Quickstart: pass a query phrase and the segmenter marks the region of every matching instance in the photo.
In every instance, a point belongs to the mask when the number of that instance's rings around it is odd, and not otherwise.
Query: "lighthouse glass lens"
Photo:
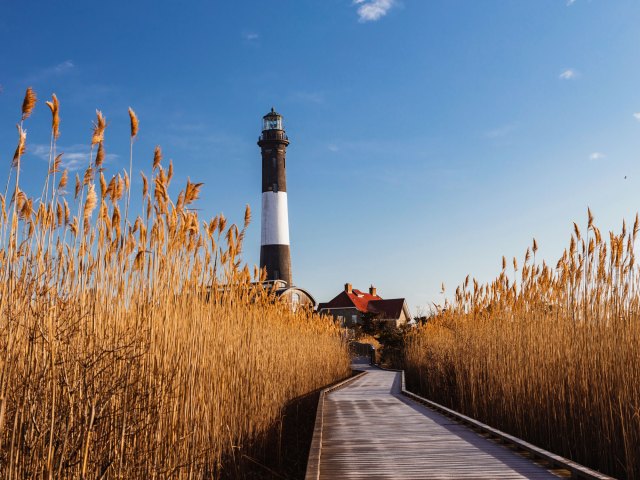
[[[279,117],[271,117],[273,118],[269,118],[265,119],[264,124],[264,130],[281,130],[282,128],[282,119]]]

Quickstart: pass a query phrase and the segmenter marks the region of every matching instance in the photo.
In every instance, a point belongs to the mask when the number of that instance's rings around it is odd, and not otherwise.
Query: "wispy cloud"
[[[37,82],[45,80],[51,77],[64,75],[70,72],[76,68],[75,63],[71,60],[66,60],[53,66],[47,67],[33,73],[27,78],[28,82]]]
[[[332,143],[327,146],[328,150],[332,152],[338,152],[340,149],[337,145]]]
[[[168,153],[173,149],[185,150],[196,159],[227,158],[245,158],[247,152],[253,151],[254,144],[245,138],[226,130],[221,130],[216,126],[206,122],[195,121],[169,124],[167,131],[163,135],[164,141],[163,146],[168,147]]]
[[[593,161],[605,159],[604,158],[607,156],[603,153],[599,152],[594,152],[589,155],[589,159]]]
[[[485,132],[484,135],[485,138],[493,139],[506,137],[507,136],[516,129],[516,125],[512,124],[508,124],[493,129]]]
[[[569,6],[573,5],[576,1],[577,0],[567,0],[566,5]]]
[[[244,31],[242,34],[243,39],[248,42],[255,42],[259,40],[260,36],[258,33],[251,31]]]
[[[75,64],[70,60],[67,60],[63,62],[56,65],[52,68],[53,72],[59,74],[64,73],[74,68],[75,68]]]
[[[90,146],[82,144],[75,144],[65,147],[61,146],[57,147],[57,153],[65,152],[62,157],[62,168],[74,171],[84,169],[89,165],[89,160]],[[49,145],[41,144],[33,144],[28,147],[27,153],[36,157],[44,161],[49,161]],[[114,162],[119,156],[115,154],[107,153],[105,156],[105,163]]]
[[[561,72],[560,76],[559,74],[559,79],[564,80],[569,80],[576,79],[579,75],[579,74],[575,69],[569,68]]]
[[[640,112],[636,112],[638,113],[634,113],[633,115],[636,120],[640,121]]]
[[[358,5],[357,12],[360,22],[367,22],[376,21],[385,16],[393,7],[397,5],[397,0],[354,0],[352,4]]]

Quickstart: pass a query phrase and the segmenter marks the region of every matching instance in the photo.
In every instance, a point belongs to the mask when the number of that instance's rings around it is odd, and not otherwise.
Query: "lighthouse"
[[[286,176],[286,151],[289,141],[283,126],[282,116],[273,109],[263,117],[263,128],[258,143],[261,149],[262,163],[262,201],[260,267],[266,269],[268,281],[280,280],[286,282],[288,287],[292,287],[292,279],[290,249]]]

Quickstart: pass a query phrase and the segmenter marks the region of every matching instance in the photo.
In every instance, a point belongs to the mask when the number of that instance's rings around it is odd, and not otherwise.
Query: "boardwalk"
[[[344,388],[331,393],[325,398],[320,459],[320,479],[553,479],[562,478],[539,466],[505,447],[484,438],[472,431],[400,395],[400,374],[358,364],[357,368],[367,370],[367,374]]]

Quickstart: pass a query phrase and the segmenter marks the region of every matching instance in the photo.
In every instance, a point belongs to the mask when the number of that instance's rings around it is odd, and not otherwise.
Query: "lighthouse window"
[[[264,119],[263,126],[263,130],[282,130],[282,118],[280,117],[269,117]]]
[[[273,157],[272,160],[272,164],[273,168],[276,168],[276,157]]]
[[[297,293],[293,293],[291,297],[292,310],[295,312],[297,309],[300,303],[300,295]]]
[[[273,192],[278,192],[278,185],[279,184],[275,183],[273,185],[272,191],[273,189]]]

